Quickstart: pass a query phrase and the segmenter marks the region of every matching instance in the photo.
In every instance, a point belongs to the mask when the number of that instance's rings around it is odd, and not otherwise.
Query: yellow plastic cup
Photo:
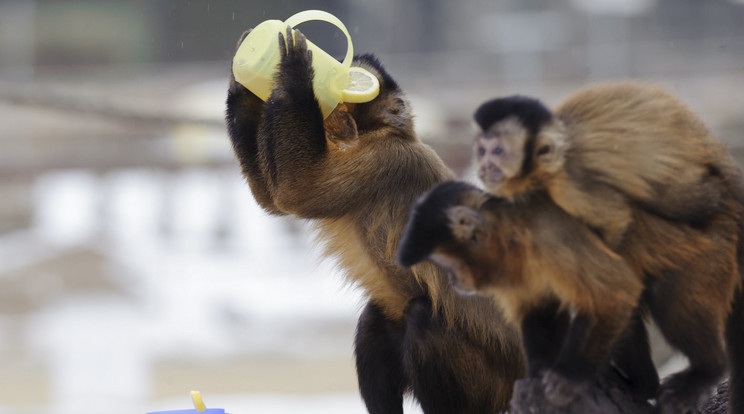
[[[316,97],[319,102],[323,118],[327,117],[342,100],[342,90],[346,88],[349,82],[349,71],[353,56],[353,48],[351,38],[344,24],[332,14],[318,10],[307,10],[293,15],[284,22],[277,20],[268,20],[261,23],[252,30],[243,41],[234,56],[232,70],[236,80],[265,102],[269,97],[273,88],[274,75],[280,60],[280,51],[278,41],[278,33],[285,33],[287,26],[294,27],[301,23],[312,20],[318,20],[328,22],[339,28],[347,37],[347,51],[344,60],[340,62],[308,40],[307,46],[312,52],[312,65],[315,72],[313,86]]]

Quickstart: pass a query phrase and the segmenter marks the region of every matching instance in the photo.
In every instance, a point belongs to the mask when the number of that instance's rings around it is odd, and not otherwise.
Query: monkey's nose
[[[501,173],[501,170],[495,164],[491,163],[487,163],[482,167],[484,170],[484,172],[491,173]]]

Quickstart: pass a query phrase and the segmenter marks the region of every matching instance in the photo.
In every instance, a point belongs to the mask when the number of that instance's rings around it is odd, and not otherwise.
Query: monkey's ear
[[[562,166],[567,142],[567,135],[564,125],[559,120],[555,119],[540,129],[535,140],[535,160],[538,166],[548,171],[556,171]]]
[[[488,236],[489,230],[488,224],[480,213],[466,206],[458,205],[447,209],[446,214],[449,220],[449,227],[452,235],[457,242],[469,247],[476,246],[482,246]]]

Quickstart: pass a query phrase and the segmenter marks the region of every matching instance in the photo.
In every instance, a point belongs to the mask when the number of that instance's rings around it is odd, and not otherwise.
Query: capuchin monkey
[[[705,226],[695,226],[650,213],[640,206],[629,202],[631,221],[620,244],[611,250],[595,230],[554,201],[550,192],[535,188],[512,200],[487,193],[470,185],[457,182],[443,182],[425,195],[415,206],[400,245],[399,262],[408,267],[427,260],[449,268],[456,289],[489,295],[502,307],[508,320],[521,329],[529,376],[542,378],[547,398],[557,406],[566,406],[580,393],[612,356],[631,344],[624,338],[638,308],[646,308],[669,343],[689,359],[689,368],[669,377],[662,385],[657,398],[661,413],[693,413],[728,367],[731,375],[729,413],[744,413],[744,360],[744,297],[741,272],[743,252],[742,187],[734,166],[725,158],[716,165],[727,179],[720,181],[718,208],[708,214]],[[559,353],[553,345],[563,343]]]
[[[539,101],[528,97],[515,96],[487,101],[476,110],[475,119],[482,131],[476,140],[476,166],[479,178],[490,192],[512,200],[537,189],[545,190],[559,206],[597,231],[611,248],[619,246],[632,219],[632,205],[671,220],[702,227],[719,207],[722,182],[739,175],[722,144],[710,135],[702,121],[681,102],[662,88],[633,82],[622,82],[590,86],[569,97],[552,112]]]
[[[356,56],[353,64],[371,71],[380,81],[380,95],[369,103],[341,105],[324,121],[312,88],[313,70],[304,35],[288,28],[287,33],[279,35],[281,58],[271,96],[265,103],[232,78],[227,99],[227,126],[238,161],[257,202],[272,215],[292,215],[313,221],[326,255],[335,258],[351,283],[362,288],[368,299],[357,326],[355,352],[360,391],[369,412],[375,414],[403,413],[403,395],[410,391],[426,413],[495,413],[507,410],[514,381],[524,375],[524,358],[516,329],[505,322],[497,306],[489,298],[460,296],[454,292],[443,269],[427,262],[406,269],[396,262],[397,247],[413,201],[434,185],[454,176],[437,155],[415,136],[409,105],[401,89],[373,55]]]
[[[623,258],[608,248],[598,236],[582,222],[568,214],[551,201],[545,191],[535,191],[513,202],[489,194],[466,183],[452,181],[436,186],[415,206],[399,250],[399,261],[407,267],[428,259],[449,269],[453,286],[463,294],[477,292],[494,298],[503,308],[507,320],[521,328],[528,366],[527,377],[535,378],[547,370],[562,375],[565,381],[546,382],[546,387],[562,385],[561,393],[570,393],[568,397],[549,390],[545,393],[554,399],[563,398],[567,404],[607,361],[615,342],[630,322],[644,285]],[[570,317],[572,311],[575,315],[572,322]]]
[[[515,201],[535,191],[545,191],[558,206],[596,231],[610,248],[625,256],[633,251],[627,233],[639,234],[642,226],[651,223],[664,223],[649,228],[659,242],[679,245],[678,239],[666,238],[675,224],[686,231],[698,230],[709,243],[730,247],[742,242],[739,232],[742,200],[741,173],[722,143],[712,137],[699,117],[663,88],[632,82],[620,82],[587,87],[569,97],[552,112],[537,100],[527,97],[515,96],[488,101],[476,110],[475,119],[481,129],[475,145],[478,176],[488,191]],[[693,401],[704,387],[706,380],[702,378],[691,394],[685,395],[689,382],[678,376],[666,382],[660,397],[662,401],[680,400]],[[648,338],[638,315],[622,343],[639,348]],[[640,266],[644,278],[664,278],[670,270],[656,265]],[[715,221],[726,215],[733,217],[735,226],[728,229],[713,230]],[[719,297],[717,315],[724,314],[731,302],[711,291],[711,299]],[[731,379],[737,392],[731,393],[734,398],[744,399],[744,380]],[[715,276],[712,267],[700,269],[699,281]],[[621,369],[627,369],[623,347],[619,347]],[[731,330],[733,337],[744,335],[744,327]],[[744,410],[744,402],[733,403],[734,410]],[[649,372],[637,366],[631,376]],[[742,363],[734,363],[734,370],[740,369]],[[732,376],[740,377],[742,373],[734,371]],[[699,295],[706,291],[698,285]],[[690,254],[695,255],[697,248],[691,248]],[[642,301],[640,311],[648,306]],[[670,264],[678,259],[673,254]]]

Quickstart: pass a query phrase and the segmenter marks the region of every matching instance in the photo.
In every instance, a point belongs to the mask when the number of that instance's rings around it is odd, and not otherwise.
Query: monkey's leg
[[[683,413],[694,413],[698,404],[702,401],[724,372],[726,365],[726,356],[722,340],[723,318],[715,314],[715,310],[695,304],[694,298],[685,297],[690,294],[679,287],[679,278],[668,277],[657,280],[658,286],[653,287],[656,293],[649,301],[649,308],[666,340],[674,347],[682,352],[690,360],[688,368],[664,380],[658,398],[662,414]]]
[[[276,208],[268,189],[265,175],[259,161],[259,153],[257,139],[259,125],[263,111],[264,102],[243,86],[237,82],[231,72],[231,76],[226,105],[226,124],[231,141],[241,167],[242,172],[247,178],[255,198],[260,205],[272,213],[280,213]],[[238,47],[248,33],[247,30],[238,41]]]
[[[523,370],[518,351],[514,354],[497,339],[493,338],[484,343],[477,339],[482,333],[468,333],[468,327],[457,324],[445,324],[441,318],[441,314],[432,310],[432,304],[426,297],[412,300],[407,313],[407,325],[404,346],[404,357],[407,374],[411,379],[412,391],[426,414],[471,414],[494,413],[506,411],[511,397],[514,382],[521,374],[516,373],[515,369]]]
[[[357,372],[360,390],[363,399],[370,414],[403,414],[403,395],[407,386],[407,381],[403,369],[401,349],[403,326],[386,318],[381,309],[369,301],[360,317],[356,330],[355,348]]]
[[[555,361],[560,351],[559,344],[563,343],[570,321],[570,314],[566,311],[560,311],[560,303],[556,300],[533,310],[526,315],[522,322],[522,337],[528,365],[527,377],[536,377],[539,372],[550,367]]]
[[[546,397],[556,406],[566,406],[578,395],[584,393],[598,371],[609,359],[613,345],[630,319],[633,309],[623,309],[619,306],[610,306],[602,312],[598,312],[594,315],[578,312],[574,317],[569,328],[560,353],[554,365],[543,377]]]
[[[739,286],[732,305],[732,310],[728,317],[726,333],[727,347],[729,351],[730,374],[729,391],[729,405],[728,409],[730,414],[744,414],[744,286]]]
[[[651,357],[648,334],[640,308],[636,309],[630,322],[615,346],[612,359],[613,364],[623,377],[627,379],[635,394],[644,399],[649,399],[656,396],[659,386],[659,377]]]

